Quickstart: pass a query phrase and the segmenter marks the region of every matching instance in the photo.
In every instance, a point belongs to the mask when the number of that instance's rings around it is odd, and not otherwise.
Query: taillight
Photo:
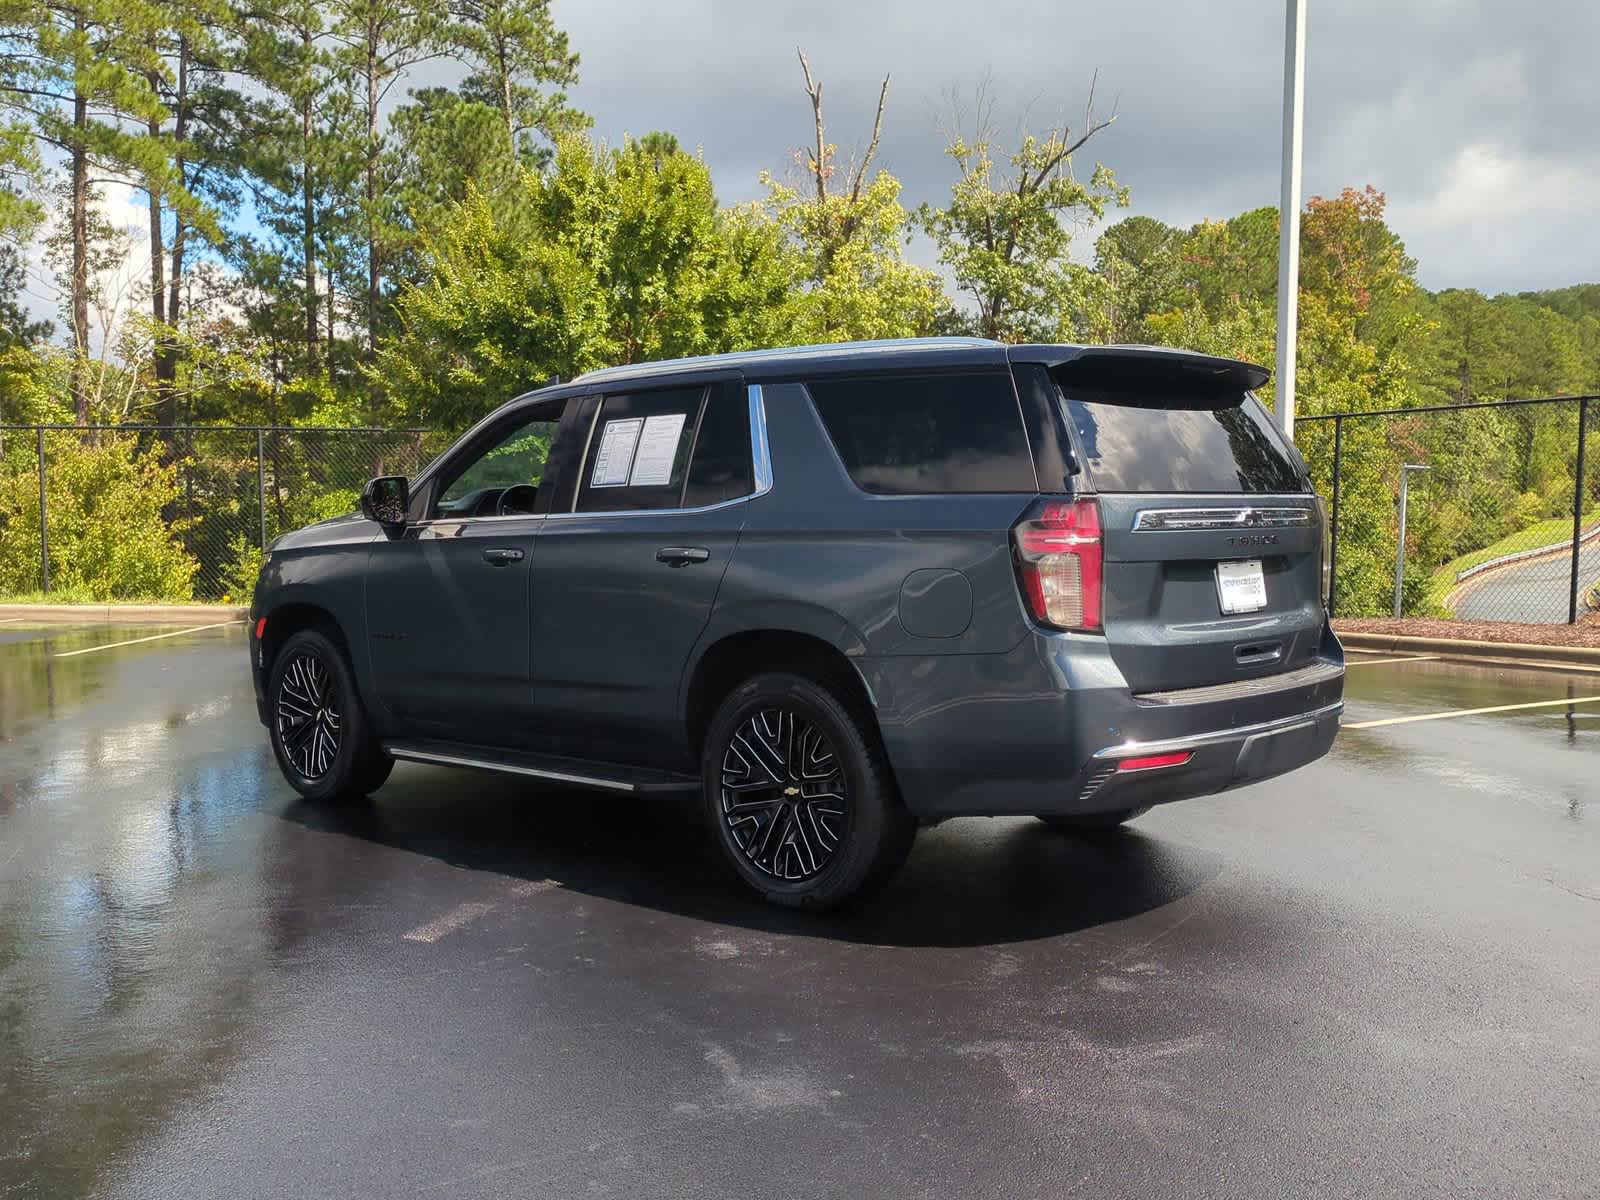
[[[1325,609],[1330,607],[1332,588],[1332,531],[1328,507],[1319,494],[1316,498],[1322,532],[1320,566],[1322,599]]]
[[[1020,588],[1033,618],[1037,623],[1058,629],[1091,632],[1102,631],[1102,607],[1103,553],[1098,504],[1091,498],[1072,500],[1040,499],[1012,530]]]

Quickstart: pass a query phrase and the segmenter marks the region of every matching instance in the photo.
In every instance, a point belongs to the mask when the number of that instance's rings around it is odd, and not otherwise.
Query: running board
[[[549,755],[440,742],[383,742],[382,749],[397,760],[436,765],[462,767],[539,779],[549,782],[621,793],[640,794],[694,790],[700,788],[698,777],[673,772]]]

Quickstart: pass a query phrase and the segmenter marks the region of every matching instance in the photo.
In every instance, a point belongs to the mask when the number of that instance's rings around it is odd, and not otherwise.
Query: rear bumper
[[[1259,677],[1246,685],[1169,693],[1160,698],[1134,696],[1100,638],[1069,634],[1032,636],[1007,655],[859,660],[877,706],[880,728],[904,800],[924,820],[961,815],[1068,815],[1133,808],[1211,794],[1292,771],[1326,754],[1336,736],[1343,703],[1343,653],[1330,630],[1325,629],[1317,660],[1307,668],[1278,677]],[[1119,759],[1185,750],[1192,755],[1183,765],[1119,772]]]
[[[1274,777],[1310,763],[1326,754],[1337,735],[1343,700],[1313,710],[1249,726],[1218,730],[1160,741],[1124,743],[1099,750],[1073,783],[1073,801],[1044,811],[1064,813],[1102,811],[1140,807],[1214,793]],[[1181,765],[1124,771],[1117,766],[1122,759],[1187,751],[1192,757]]]

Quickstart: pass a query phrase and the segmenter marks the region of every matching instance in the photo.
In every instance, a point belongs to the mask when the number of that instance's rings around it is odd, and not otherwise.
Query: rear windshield
[[[1302,491],[1304,486],[1262,404],[1246,392],[1207,396],[1090,390],[1075,386],[1064,398],[1066,412],[1096,489],[1108,492],[1270,493]]]
[[[1014,388],[1009,373],[950,374],[814,381],[806,385],[824,426],[852,480],[864,491],[881,494],[985,493],[1034,492],[1038,486]]]

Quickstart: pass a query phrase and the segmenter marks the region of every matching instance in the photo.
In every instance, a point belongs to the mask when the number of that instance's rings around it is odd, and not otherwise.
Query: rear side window
[[[1036,492],[1038,486],[1010,374],[986,373],[885,377],[811,382],[807,387],[820,418],[851,478],[863,490],[878,494],[915,494]]]
[[[729,384],[714,386],[707,400],[693,448],[683,500],[683,507],[701,507],[749,495],[754,491],[748,397],[744,388]]]
[[[1064,407],[1096,489],[1104,492],[1255,493],[1303,491],[1304,486],[1264,408],[1251,394],[1237,391],[1216,395],[1170,394],[1140,391],[1106,391],[1074,387],[1064,395]]]
[[[589,444],[579,479],[577,512],[598,512],[680,507],[691,449],[706,388],[691,388],[605,396],[589,437]]]

